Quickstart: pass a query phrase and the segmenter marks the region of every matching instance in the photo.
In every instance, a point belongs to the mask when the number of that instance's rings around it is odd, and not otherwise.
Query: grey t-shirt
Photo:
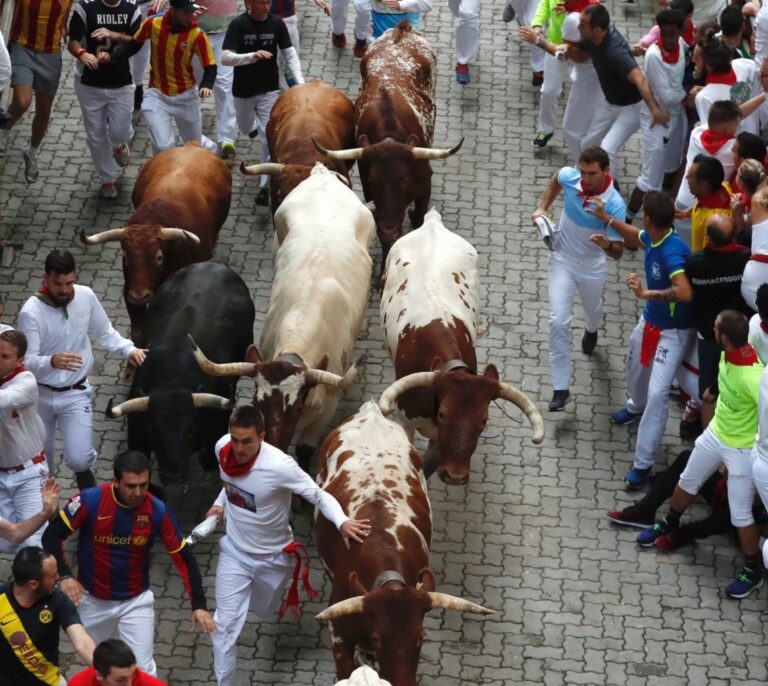
[[[582,39],[578,47],[590,54],[601,88],[608,103],[617,106],[628,106],[639,102],[642,98],[636,86],[627,79],[628,74],[639,66],[630,52],[630,48],[625,38],[617,31],[615,27],[611,26],[600,46]]]

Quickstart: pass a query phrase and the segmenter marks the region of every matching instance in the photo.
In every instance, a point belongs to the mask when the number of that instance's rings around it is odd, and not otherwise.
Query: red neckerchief
[[[569,14],[570,13],[576,12],[580,13],[585,9],[590,6],[598,3],[599,0],[567,0],[563,4],[563,6]]]
[[[670,64],[675,64],[678,62],[680,54],[680,46],[678,41],[673,50],[669,52],[665,51],[661,38],[654,43],[658,46],[663,62]]]
[[[734,85],[738,81],[734,69],[730,68],[728,73],[724,74],[719,74],[708,72],[705,79],[705,85],[714,84]]]
[[[686,45],[690,47],[694,45],[695,39],[695,26],[692,21],[686,19],[684,26],[683,33],[680,35],[686,44]]]
[[[767,334],[768,334],[768,325],[766,325],[761,319],[760,323],[760,327],[763,332]]]
[[[751,366],[759,363],[759,359],[755,350],[749,343],[747,343],[734,351],[725,353],[725,362],[738,366]]]
[[[25,371],[26,371],[22,362],[12,373],[4,377],[0,378],[0,386],[1,386],[13,379],[16,376]]]
[[[724,246],[716,247],[711,245],[711,243],[707,242],[706,248],[711,251],[721,253],[731,253],[740,252],[746,249],[744,246],[732,241]]]
[[[710,156],[715,156],[718,151],[730,140],[734,139],[733,135],[721,133],[716,133],[706,128],[701,135],[701,141],[704,148]]]
[[[62,309],[65,319],[68,319],[68,314],[67,305],[58,305],[53,299],[47,286],[43,284],[38,291],[34,293],[34,296],[47,305],[56,309]]]
[[[589,204],[587,199],[588,197],[599,196],[605,192],[609,188],[613,182],[612,176],[606,175],[605,183],[603,187],[597,191],[593,192],[587,192],[582,189],[581,191],[577,192],[576,197],[584,197],[583,205],[581,206],[585,207]]]
[[[305,546],[299,542],[293,541],[282,550],[284,552],[295,557],[292,583],[286,596],[286,601],[278,613],[278,619],[282,619],[286,612],[289,611],[297,622],[301,616],[301,611],[299,603],[298,586],[300,575],[305,590],[309,599],[314,600],[319,597],[319,592],[312,587],[309,580],[310,561],[311,561],[309,554]],[[304,563],[302,570],[302,558]]]
[[[698,207],[712,209],[730,209],[730,196],[722,185],[717,191],[709,195],[697,198]]]
[[[243,464],[238,463],[230,442],[221,449],[219,456],[219,463],[222,470],[227,475],[231,477],[238,477],[247,474],[253,466],[258,456],[258,454]]]

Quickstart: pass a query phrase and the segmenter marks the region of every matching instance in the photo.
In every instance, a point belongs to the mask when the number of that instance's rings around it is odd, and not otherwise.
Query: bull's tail
[[[399,22],[394,29],[394,34],[392,40],[393,43],[396,44],[407,34],[413,31],[413,28],[409,20],[404,20]]]

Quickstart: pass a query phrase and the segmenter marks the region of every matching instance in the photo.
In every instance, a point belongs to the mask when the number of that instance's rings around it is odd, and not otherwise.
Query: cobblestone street
[[[547,253],[528,218],[551,173],[567,162],[561,130],[540,157],[532,156],[539,93],[531,85],[527,54],[515,36],[516,25],[501,22],[502,0],[482,6],[480,59],[466,88],[456,84],[453,71],[454,18],[442,0],[427,17],[425,35],[438,52],[436,147],[451,147],[464,135],[465,145],[457,156],[435,162],[432,201],[446,225],[468,239],[480,253],[482,308],[478,356],[480,365],[495,363],[503,379],[527,392],[545,416],[546,438],[541,446],[532,445],[530,425],[516,408],[492,406],[489,424],[479,442],[468,486],[446,486],[435,477],[429,482],[434,521],[431,563],[438,590],[455,594],[497,610],[488,619],[440,611],[430,612],[418,679],[425,686],[537,684],[614,684],[623,686],[754,685],[768,681],[765,589],[744,601],[727,600],[722,590],[742,560],[734,541],[720,536],[667,555],[638,548],[634,532],[610,526],[604,512],[633,502],[620,481],[632,461],[635,430],[612,426],[609,417],[624,401],[624,350],[641,307],[622,282],[629,271],[642,272],[641,257],[628,252],[618,265],[610,261],[605,316],[596,353],[589,360],[578,349],[584,322],[578,307],[574,325],[574,401],[563,414],[545,412],[551,393],[548,362]],[[40,180],[32,186],[25,183],[21,150],[29,135],[30,115],[14,129],[0,176],[0,216],[14,253],[0,270],[0,295],[6,299],[5,321],[14,324],[19,307],[39,284],[45,255],[56,246],[72,249],[78,262],[78,281],[95,289],[120,332],[128,333],[119,244],[83,247],[77,235],[122,226],[130,213],[130,192],[141,165],[151,154],[146,128],[137,117],[133,156],[115,201],[101,200],[72,85],[72,57],[65,55],[65,71],[51,127],[41,150]],[[327,631],[313,618],[327,603],[330,586],[315,556],[311,581],[324,592],[318,602],[304,603],[302,621],[249,621],[239,642],[238,684],[334,684],[334,668]],[[258,312],[254,338],[258,341],[269,298],[272,275],[272,226],[268,209],[255,206],[256,180],[239,174],[239,161],[258,162],[258,144],[241,137],[238,143],[231,212],[219,238],[216,257],[240,273],[249,285]],[[210,638],[189,631],[190,611],[179,576],[159,544],[151,573],[157,613],[156,654],[160,676],[174,686],[214,684]],[[300,57],[307,77],[322,77],[355,99],[360,81],[358,59],[330,45],[328,22],[310,1],[302,4]],[[109,398],[125,399],[128,389],[121,360],[98,350],[93,374],[99,480],[111,478],[111,458],[125,446],[125,421],[103,419]],[[380,392],[395,378],[378,320],[379,296],[373,288],[357,351],[368,353],[360,381],[345,395],[333,426]],[[219,491],[218,474],[203,473],[196,464],[188,493],[172,493],[169,501],[187,532],[199,521]],[[653,23],[649,0],[642,0],[645,11],[629,12],[612,1],[607,7],[632,43]],[[195,547],[212,610],[218,533]],[[674,401],[658,464],[670,462],[684,446],[676,436],[681,411]],[[638,135],[628,144],[618,176],[624,189],[631,187],[638,172]],[[308,507],[293,521],[297,539],[312,544],[312,518]],[[63,641],[68,676],[80,668],[67,641]],[[239,399],[252,398],[252,380],[240,380]],[[0,579],[9,578],[9,557],[0,558]],[[213,106],[206,103],[206,131],[213,131]],[[74,481],[63,473],[66,498],[74,493]],[[371,248],[375,265],[380,264],[380,246],[375,238]],[[352,183],[362,197],[356,168]]]

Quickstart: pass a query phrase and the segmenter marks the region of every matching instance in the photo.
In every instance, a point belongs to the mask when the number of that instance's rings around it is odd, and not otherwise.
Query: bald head
[[[706,235],[709,242],[714,248],[722,247],[728,244],[732,241],[734,231],[732,222],[730,218],[719,214],[715,214],[710,219],[706,227]]]

